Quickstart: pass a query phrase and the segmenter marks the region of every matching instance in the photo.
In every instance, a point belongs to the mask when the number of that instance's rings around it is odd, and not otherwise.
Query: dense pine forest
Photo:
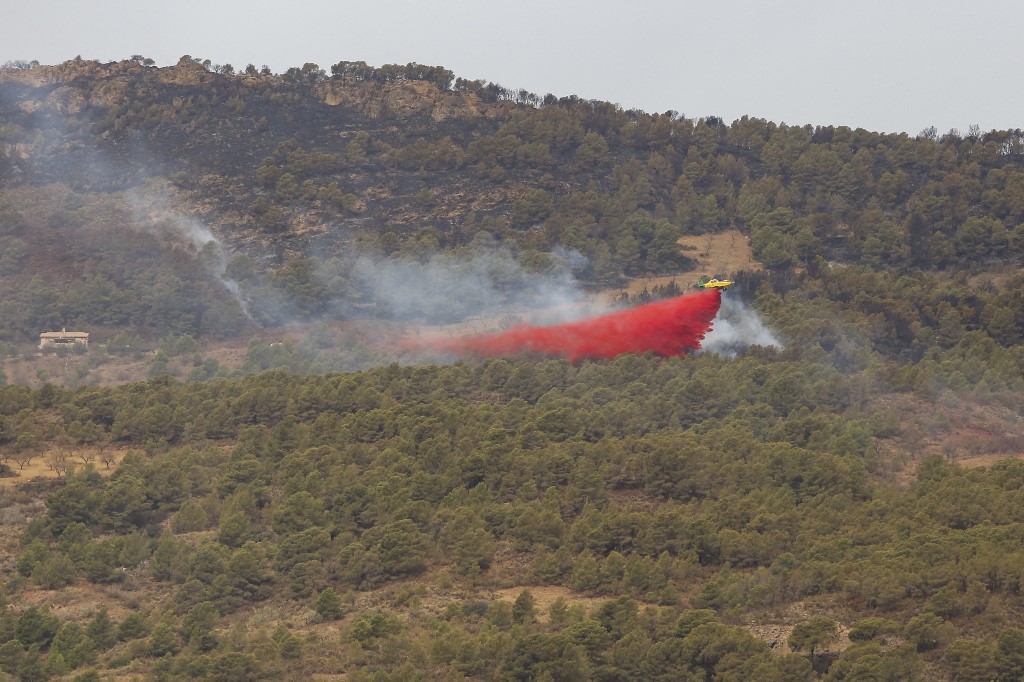
[[[1024,273],[1024,134],[1019,130],[905,134],[624,110],[610,103],[517,91],[424,65],[306,64],[279,74],[185,57],[169,68],[136,55],[122,62],[16,63],[0,68],[0,348],[12,377],[0,373],[0,578],[0,674],[19,680],[250,679],[445,680],[1024,680]],[[538,298],[552,282],[592,296],[647,280],[673,283],[626,300],[679,292],[701,256],[683,245],[731,233],[752,259],[720,274],[737,282],[726,294],[758,312],[781,343],[675,358],[628,354],[606,361],[514,357],[433,364],[396,356],[372,341],[386,329],[475,323]],[[35,362],[38,333],[63,327],[90,330],[91,346],[57,356],[78,368],[53,382],[40,368],[31,383],[14,381],[12,368]],[[130,359],[145,364],[148,381],[103,380],[102,369]],[[239,363],[219,363],[216,348],[242,340]]]

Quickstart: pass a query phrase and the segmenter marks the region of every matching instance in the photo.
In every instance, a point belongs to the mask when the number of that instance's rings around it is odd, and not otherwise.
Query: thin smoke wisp
[[[195,249],[207,271],[217,279],[236,301],[248,319],[253,320],[248,303],[242,293],[238,282],[227,276],[228,257],[223,244],[210,229],[199,221],[174,210],[164,192],[152,183],[147,183],[148,191],[137,189],[126,192],[125,196],[141,228],[160,238],[183,241]]]

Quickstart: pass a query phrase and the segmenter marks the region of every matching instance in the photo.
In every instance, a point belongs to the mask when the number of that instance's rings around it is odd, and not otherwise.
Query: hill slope
[[[630,278],[677,274],[691,265],[677,240],[736,228],[749,239],[756,258],[777,275],[776,289],[793,286],[791,272],[826,279],[828,264],[856,263],[898,275],[948,271],[994,271],[984,280],[1000,290],[1024,251],[1024,205],[1019,200],[1024,149],[1019,131],[993,131],[980,137],[884,135],[844,128],[795,128],[747,117],[732,123],[623,111],[607,103],[512,92],[493,84],[465,81],[438,67],[388,65],[379,69],[342,61],[327,73],[311,63],[282,74],[212,72],[196,59],[184,58],[176,67],[156,68],[134,61],[103,64],[85,61],[0,71],[0,163],[5,333],[9,341],[24,340],[57,321],[104,324],[77,299],[102,234],[108,258],[137,262],[144,248],[154,269],[171,258],[169,243],[192,252],[207,275],[189,274],[190,290],[162,297],[185,286],[150,271],[106,271],[92,286],[134,290],[138,305],[99,305],[125,310],[116,320],[150,336],[173,332],[215,336],[252,332],[238,314],[241,303],[257,326],[326,317],[394,316],[358,259],[400,258],[423,261],[439,250],[465,255],[501,248],[533,275],[566,271],[589,288],[621,286]],[[1023,321],[1012,304],[990,314],[1004,339],[1018,343]],[[24,293],[33,276],[50,291]],[[197,301],[196,309],[183,309],[173,301]],[[126,240],[125,229],[146,235]]]

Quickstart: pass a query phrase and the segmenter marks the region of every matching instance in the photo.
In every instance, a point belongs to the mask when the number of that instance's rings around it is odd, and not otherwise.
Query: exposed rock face
[[[164,68],[148,67],[131,60],[103,64],[92,60],[72,60],[61,64],[21,69],[0,69],[0,83],[14,83],[37,88],[58,85],[44,100],[27,100],[19,105],[22,110],[30,112],[42,109],[65,116],[77,115],[87,106],[107,107],[125,105],[134,97],[144,96],[153,87],[146,82],[197,86],[211,82],[220,76],[208,71],[203,65],[192,62]]]
[[[96,79],[117,76],[139,75],[143,72],[149,71],[151,67],[146,67],[134,61],[126,60],[104,64],[94,60],[75,59],[56,65],[42,65],[27,69],[0,69],[0,82],[14,82],[37,87],[57,83],[69,83],[80,78]]]
[[[45,100],[45,105],[63,116],[74,116],[79,114],[88,103],[86,95],[81,91],[75,88],[67,86],[61,86],[53,91]]]
[[[210,71],[198,62],[182,62],[174,66],[164,67],[144,66],[135,61],[129,60],[107,63],[102,63],[92,60],[72,60],[52,66],[42,65],[24,69],[0,69],[0,82],[15,83],[36,87],[57,84],[72,84],[81,79],[94,83],[100,81],[128,83],[147,80],[157,83],[197,86],[212,83],[223,76]]]
[[[188,86],[197,86],[211,83],[217,80],[219,76],[211,72],[201,64],[193,62],[184,62],[175,66],[156,69],[156,81],[164,83]]]
[[[92,60],[75,59],[58,65],[0,69],[0,83],[16,83],[32,87],[60,85],[47,99],[44,105],[63,115],[76,115],[86,106],[111,106],[124,104],[137,88],[169,85],[200,87],[223,81],[227,76],[213,72],[201,63],[184,60],[173,66],[163,67],[145,66],[133,60],[105,63]],[[344,78],[324,81],[313,88],[313,95],[328,105],[349,107],[370,118],[387,118],[402,119],[417,116],[427,116],[436,121],[507,117],[516,106],[508,101],[484,102],[473,92],[442,91],[433,82],[418,80],[400,80],[384,84]],[[245,87],[257,87],[280,81],[280,75],[239,75],[233,77],[241,80]],[[83,88],[75,88],[79,84],[89,84]]]
[[[327,105],[352,107],[370,118],[406,118],[418,115],[429,116],[433,121],[474,119],[482,116],[492,118],[507,115],[510,109],[508,101],[491,104],[482,102],[476,94],[467,92],[444,92],[431,82],[412,80],[403,80],[382,85],[369,82],[357,83],[350,79],[327,81],[318,85],[315,92]]]
[[[227,78],[196,62],[184,60],[173,66],[165,67],[144,66],[131,60],[107,63],[76,59],[57,65],[18,69],[0,69],[0,83],[16,83],[32,87],[59,85],[41,105],[37,99],[32,105],[47,107],[64,116],[75,115],[88,106],[119,106],[128,102],[138,89],[171,85],[191,87],[207,86]],[[346,78],[326,80],[313,88],[313,95],[328,105],[348,107],[370,118],[401,119],[425,115],[435,121],[507,117],[516,106],[509,101],[484,102],[473,92],[442,91],[432,82],[416,80],[401,80],[384,84]],[[245,87],[256,87],[280,80],[278,75],[238,75]],[[75,87],[79,84],[89,84],[83,88]]]

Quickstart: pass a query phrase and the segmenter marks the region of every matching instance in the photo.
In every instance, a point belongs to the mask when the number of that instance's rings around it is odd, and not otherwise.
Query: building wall
[[[88,347],[88,338],[46,338],[40,340],[39,347],[41,349],[53,349],[70,347],[77,345]]]

